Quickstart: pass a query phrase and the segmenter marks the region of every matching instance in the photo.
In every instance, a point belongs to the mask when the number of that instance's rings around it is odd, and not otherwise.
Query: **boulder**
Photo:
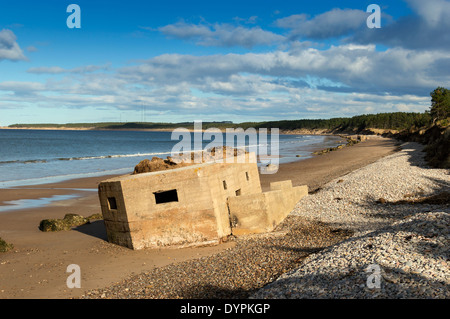
[[[75,227],[90,223],[91,220],[95,220],[103,218],[101,214],[95,214],[90,216],[86,218],[80,215],[74,214],[66,214],[63,219],[45,219],[40,222],[39,229],[44,232],[50,232],[70,230],[73,227]]]
[[[181,153],[173,158],[174,157],[168,156],[165,160],[158,157],[153,157],[151,160],[145,159],[138,163],[135,167],[133,174],[137,174],[151,172],[173,169],[192,165],[199,164],[194,152],[188,153]],[[249,153],[243,150],[224,146],[222,147],[214,147],[199,155],[201,164],[202,163],[208,162],[229,157],[233,157],[247,153]]]
[[[13,248],[13,245],[8,243],[1,238],[0,239],[0,252],[6,252]]]

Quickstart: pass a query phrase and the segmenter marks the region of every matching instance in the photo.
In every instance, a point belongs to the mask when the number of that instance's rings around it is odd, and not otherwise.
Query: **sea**
[[[48,130],[14,129],[0,129],[0,188],[5,188],[59,182],[72,179],[108,175],[118,175],[131,173],[139,162],[144,159],[150,159],[155,156],[165,158],[170,155],[175,146],[181,142],[182,136],[172,136],[172,132],[109,130]],[[314,150],[335,146],[344,143],[341,138],[334,136],[304,135],[289,135],[279,134],[278,139],[279,164],[310,158]],[[264,149],[271,155],[271,140],[275,141],[270,132],[264,135],[259,135],[254,146],[255,140],[245,139],[247,149]],[[211,136],[208,140],[205,135],[199,145],[204,148],[211,144]],[[192,150],[195,150],[194,139],[194,133],[189,133],[191,138]],[[223,141],[227,140],[224,135]]]

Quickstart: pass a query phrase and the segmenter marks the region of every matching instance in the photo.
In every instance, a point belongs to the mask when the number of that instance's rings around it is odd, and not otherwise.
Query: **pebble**
[[[256,292],[249,298],[334,298],[345,299],[349,298],[368,299],[433,298],[450,299],[450,269],[448,263],[450,259],[450,211],[448,203],[437,205],[426,205],[406,203],[395,205],[391,202],[403,200],[405,196],[416,198],[449,191],[450,181],[448,170],[428,168],[423,158],[422,145],[415,143],[404,143],[401,151],[381,159],[374,163],[355,171],[336,181],[332,181],[315,194],[304,198],[298,203],[292,214],[308,219],[351,230],[354,234],[347,239],[333,246],[308,256],[297,269],[281,276],[275,281]],[[380,284],[375,287],[368,285],[376,276]],[[367,271],[369,266],[378,267],[379,273]],[[379,198],[387,200],[384,204],[380,204]],[[340,197],[340,201],[330,199]],[[354,204],[344,206],[345,202]]]
[[[450,180],[447,170],[427,168],[423,158],[422,145],[415,143],[404,143],[400,151],[324,185],[321,190],[300,200],[293,212],[272,233],[247,236],[235,238],[236,246],[214,255],[177,263],[136,274],[111,286],[86,292],[80,298],[138,299],[143,298],[235,299],[252,298],[338,298],[450,298],[449,281],[450,213],[448,205],[409,204],[393,205],[393,201],[404,200],[405,195],[413,199],[449,190]],[[386,199],[384,204],[378,202],[379,198]]]
[[[295,216],[290,216],[271,233],[251,235],[235,238],[236,246],[212,256],[202,257],[187,261],[171,264],[165,267],[155,268],[134,276],[108,287],[85,292],[80,298],[87,299],[107,298],[112,299],[138,299],[142,298],[153,299],[223,299],[241,299],[246,298],[277,278],[282,274],[295,268],[300,265],[305,257],[312,253],[341,241],[349,236],[348,232]]]

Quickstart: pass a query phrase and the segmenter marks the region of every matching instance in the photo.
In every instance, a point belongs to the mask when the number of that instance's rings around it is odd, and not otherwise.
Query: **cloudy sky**
[[[126,121],[176,122],[197,120],[210,121],[230,120],[235,122],[288,119],[341,117],[361,114],[402,111],[422,112],[430,107],[429,93],[438,86],[450,87],[450,0],[363,1],[359,0],[326,1],[242,0],[213,1],[209,0],[169,1],[96,1],[90,0],[10,1],[0,0],[0,126],[18,123],[56,123]],[[66,7],[73,2],[81,7],[81,28],[68,28]],[[370,4],[377,4],[381,9],[381,28],[367,28],[367,18],[372,14],[365,11]]]

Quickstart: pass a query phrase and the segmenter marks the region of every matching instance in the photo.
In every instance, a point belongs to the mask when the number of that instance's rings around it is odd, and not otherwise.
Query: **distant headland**
[[[217,128],[224,131],[227,128],[241,128],[246,129],[251,127],[256,129],[263,128],[279,128],[281,132],[287,133],[308,134],[364,133],[371,134],[396,133],[406,129],[426,127],[431,121],[431,117],[429,113],[399,112],[391,113],[367,114],[357,116],[326,119],[308,119],[286,120],[254,122],[233,123],[232,121],[224,121],[202,122],[202,129]],[[0,128],[5,129],[44,129],[67,130],[144,130],[167,131],[182,127],[188,129],[194,129],[194,122],[165,123],[163,122],[100,122],[96,123],[76,123],[56,124],[52,123],[36,124],[15,124]]]

